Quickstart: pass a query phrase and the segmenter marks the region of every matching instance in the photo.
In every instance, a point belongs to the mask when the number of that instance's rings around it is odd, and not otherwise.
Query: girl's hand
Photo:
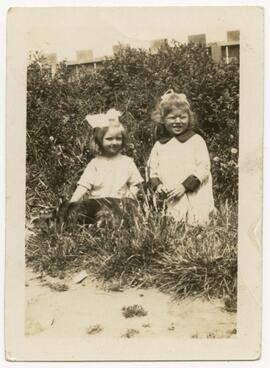
[[[162,193],[166,193],[166,192],[162,184],[158,184],[157,188],[156,189],[156,193],[161,194]]]
[[[167,194],[166,190],[162,184],[159,184],[156,189],[155,193],[157,197],[160,201],[163,201],[167,199]]]
[[[69,202],[71,203],[72,202],[76,202],[80,200],[86,193],[88,190],[87,188],[80,185],[78,185]]]
[[[132,185],[129,189],[130,192],[133,197],[136,198],[138,194],[139,190],[139,187],[134,185]]]
[[[186,191],[185,186],[184,188],[183,184],[179,184],[177,187],[172,190],[170,190],[167,194],[167,199],[169,200],[175,198],[181,198],[184,194]]]

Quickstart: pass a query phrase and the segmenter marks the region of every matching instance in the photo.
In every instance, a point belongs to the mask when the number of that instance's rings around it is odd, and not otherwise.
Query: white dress
[[[168,208],[167,213],[179,221],[183,220],[191,225],[207,225],[210,213],[214,210],[214,203],[212,189],[212,178],[210,170],[210,163],[209,154],[205,142],[201,136],[195,134],[186,141],[182,143],[174,137],[166,143],[163,144],[157,141],[152,149],[148,163],[148,170],[150,179],[156,178],[161,181],[166,190],[171,190],[181,183],[183,183],[190,175],[194,175],[200,182],[200,186],[196,191],[190,192],[188,191],[179,199],[167,201]]]
[[[90,161],[77,184],[83,186],[86,188],[91,190],[90,194],[91,198],[102,198],[106,197],[119,198],[133,198],[132,192],[132,188],[143,181],[143,180],[132,158],[119,154],[115,156],[111,157],[98,156]]]

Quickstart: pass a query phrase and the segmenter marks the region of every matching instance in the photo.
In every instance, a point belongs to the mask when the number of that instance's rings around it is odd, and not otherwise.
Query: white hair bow
[[[108,110],[106,114],[102,113],[101,114],[87,115],[85,118],[89,124],[92,128],[100,128],[112,126],[120,124],[119,119],[120,115],[121,117],[121,112],[116,110],[117,109],[111,108],[113,109]]]
[[[185,94],[181,93],[175,93],[173,89],[168,89],[161,97],[161,101],[163,102],[167,102],[171,97],[173,95],[179,100],[177,101],[187,104],[189,107],[190,105],[187,99]]]

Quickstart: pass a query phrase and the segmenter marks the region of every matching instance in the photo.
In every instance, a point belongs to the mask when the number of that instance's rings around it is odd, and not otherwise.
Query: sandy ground
[[[26,297],[25,332],[29,339],[60,337],[65,337],[97,339],[101,337],[120,338],[166,337],[187,338],[227,338],[236,336],[236,313],[229,313],[224,310],[224,306],[222,300],[186,299],[182,301],[172,301],[170,297],[154,289],[129,289],[122,291],[107,291],[102,288],[89,276],[80,283],[74,283],[74,275],[61,280],[47,277],[41,278],[30,270],[27,270],[26,283]],[[138,304],[148,313],[144,316],[136,316],[127,319],[123,314],[122,308]],[[54,291],[54,285],[67,285],[66,291]]]

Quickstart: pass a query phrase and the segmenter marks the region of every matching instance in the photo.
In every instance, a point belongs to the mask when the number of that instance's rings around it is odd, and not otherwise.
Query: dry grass
[[[51,290],[61,292],[69,290],[68,284],[67,286],[65,283],[58,283],[58,282],[56,283],[46,282],[42,284],[44,285],[42,286],[46,286],[50,288]]]
[[[95,324],[97,325],[90,325],[86,330],[87,334],[92,335],[97,334],[103,330],[103,327],[99,324]]]
[[[86,227],[76,227],[72,233],[57,234],[53,228],[45,232],[36,228],[35,235],[30,236],[26,243],[26,262],[37,271],[46,273],[52,276],[58,276],[62,273],[68,271],[76,272],[85,270],[109,285],[108,290],[113,284],[118,286],[114,289],[120,291],[124,287],[145,287],[154,286],[178,298],[184,298],[188,296],[199,296],[227,298],[227,306],[235,308],[237,303],[237,211],[236,206],[230,206],[226,203],[220,206],[218,214],[206,228],[190,227],[177,223],[155,211],[146,211],[134,222],[134,226],[123,226],[116,228],[99,228],[94,225]]]
[[[133,329],[129,329],[120,337],[129,338],[133,337],[138,334],[139,334],[139,330]]]
[[[125,318],[140,317],[146,316],[148,312],[144,310],[145,309],[141,306],[136,304],[135,305],[127,306],[129,307],[124,307],[122,308],[122,312]]]

